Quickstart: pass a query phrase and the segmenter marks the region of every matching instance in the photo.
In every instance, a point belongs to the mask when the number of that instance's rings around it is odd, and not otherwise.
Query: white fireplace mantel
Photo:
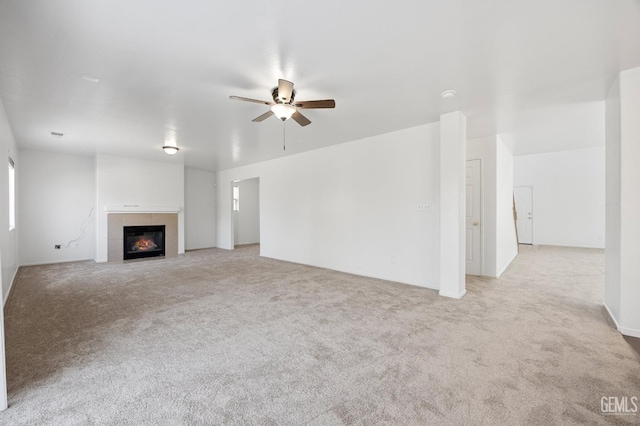
[[[130,205],[113,205],[111,206],[105,206],[105,211],[108,213],[180,213],[180,207],[176,206],[152,206]]]

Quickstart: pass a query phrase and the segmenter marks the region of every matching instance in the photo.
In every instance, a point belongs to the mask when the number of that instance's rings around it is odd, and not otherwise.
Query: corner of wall
[[[3,306],[5,306],[13,290],[15,282],[17,278],[20,267],[19,265],[14,272],[11,282],[6,292],[6,294],[4,294],[3,302]]]
[[[626,336],[634,337],[636,338],[640,338],[640,330],[624,327],[621,326],[609,307],[604,301],[603,306],[609,318],[612,322],[617,331]]]
[[[495,278],[500,278],[508,269],[516,258],[519,253],[516,249],[511,258],[505,264],[501,269],[498,265],[497,272]]]
[[[18,268],[19,236],[20,218],[19,220],[20,206],[20,178],[19,174],[20,166],[20,157],[14,135],[5,110],[2,100],[0,98],[0,148],[15,161],[16,167],[16,179],[15,183],[16,189],[16,228],[12,230],[7,226],[0,231],[0,247],[2,252],[1,267],[1,278],[0,282],[2,289],[4,295],[8,294],[9,292],[7,287],[12,285],[13,279]],[[8,173],[0,174],[0,199],[5,200],[9,200],[8,191]],[[9,224],[9,213],[8,202],[1,203],[0,216],[2,223]]]

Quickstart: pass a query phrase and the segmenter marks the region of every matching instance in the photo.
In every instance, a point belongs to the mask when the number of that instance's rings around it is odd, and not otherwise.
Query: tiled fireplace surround
[[[178,253],[178,213],[109,213],[107,216],[108,248],[108,257],[107,261],[111,263],[123,263],[123,226],[142,226],[165,225],[165,258],[177,257]]]

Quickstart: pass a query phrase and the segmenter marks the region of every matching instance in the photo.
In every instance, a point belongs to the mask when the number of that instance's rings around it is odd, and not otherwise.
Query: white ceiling
[[[467,115],[469,138],[501,133],[518,154],[562,148],[566,138],[589,145],[603,143],[602,99],[618,71],[640,66],[640,0],[544,0],[528,2],[508,0],[323,1],[307,2],[250,0],[219,2],[200,0],[60,0],[0,1],[0,93],[19,148],[89,154],[102,153],[177,162],[205,170],[220,170],[435,121],[444,113],[459,109]],[[268,110],[266,106],[229,100],[230,94],[268,100],[279,77],[294,81],[298,100],[335,98],[336,110],[304,110],[313,123],[303,129],[291,120],[286,123],[287,151],[282,150],[283,124],[273,117],[259,124],[250,120]],[[171,159],[159,148],[173,137],[182,150]],[[452,100],[440,99],[441,91],[454,88],[459,94]],[[83,80],[83,74],[98,78],[99,84]],[[50,130],[66,133],[63,138],[50,137]]]

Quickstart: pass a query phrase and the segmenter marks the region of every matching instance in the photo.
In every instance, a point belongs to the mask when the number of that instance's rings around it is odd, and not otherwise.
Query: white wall
[[[499,277],[517,255],[517,243],[512,211],[513,183],[513,157],[498,135],[490,137],[471,139],[467,141],[467,159],[481,159],[482,187],[482,217],[483,275],[494,277]]]
[[[620,72],[620,124],[621,151],[620,168],[621,175],[620,186],[620,198],[621,244],[620,249],[621,273],[620,277],[621,285],[621,300],[620,320],[621,332],[640,338],[640,243],[640,177],[640,68]]]
[[[606,240],[605,263],[605,292],[604,299],[605,305],[615,320],[619,321],[621,317],[621,216],[620,196],[621,176],[621,148],[620,79],[617,78],[606,95]]]
[[[185,191],[184,195],[185,209],[185,249],[189,250],[214,247],[216,246],[216,177],[214,172],[185,168]]]
[[[20,236],[20,264],[24,265],[95,259],[95,200],[95,159],[91,157],[59,154],[37,151],[21,151],[19,173],[20,211],[19,220],[21,229]],[[56,244],[63,246],[60,250],[53,249]],[[80,237],[77,242],[68,243]]]
[[[239,211],[234,211],[234,245],[251,244],[260,243],[260,205],[259,178],[246,179],[235,183],[232,186],[238,186],[240,198],[239,203],[240,208]]]
[[[105,155],[98,155],[96,159],[97,212],[96,261],[101,262],[107,262],[107,214],[105,210],[105,206],[112,206],[135,205],[143,207],[155,207],[159,206],[180,207],[178,222],[179,231],[178,253],[184,253],[184,165],[177,163],[159,162]]]
[[[218,222],[217,247],[232,249],[231,181],[260,177],[261,252],[263,256],[397,281],[437,289],[439,272],[439,151],[439,124],[433,123],[247,166],[218,172],[217,218]],[[430,203],[431,211],[417,211],[416,203]]]
[[[533,186],[533,243],[538,244],[597,248],[604,248],[605,224],[605,146],[588,148],[514,157],[514,186]]]
[[[2,279],[2,289],[3,301],[6,301],[16,272],[18,267],[18,236],[20,231],[21,225],[19,221],[19,205],[20,195],[17,191],[16,198],[16,215],[17,225],[15,229],[9,231],[8,186],[8,155],[15,161],[16,181],[16,190],[19,185],[19,172],[21,165],[21,160],[19,157],[14,137],[7,118],[3,103],[0,99],[0,149],[4,156],[1,164],[5,164],[0,170],[0,199],[2,199],[0,213],[0,240]]]
[[[2,293],[2,304],[0,304],[0,410],[7,409],[6,365],[5,358],[4,307],[11,289],[18,266],[18,251],[19,245],[18,241],[20,225],[18,217],[20,194],[18,193],[20,160],[15,141],[2,101],[0,99],[0,152],[14,159],[16,178],[15,186],[16,192],[16,226],[13,230],[9,230],[9,195],[8,158],[4,157],[4,172],[0,172],[0,215],[0,264],[1,268],[0,281],[0,289]]]
[[[605,254],[605,304],[621,333],[640,338],[640,249],[640,220],[640,168],[638,164],[640,157],[640,123],[638,119],[640,115],[640,67],[631,70],[623,71],[607,95],[607,171],[607,248]]]
[[[528,108],[512,113],[505,117],[501,117],[501,123],[508,131],[500,134],[500,138],[515,156],[586,148],[591,147],[602,146],[605,135],[605,124],[604,120],[605,104],[603,100],[563,104],[533,108]]]

